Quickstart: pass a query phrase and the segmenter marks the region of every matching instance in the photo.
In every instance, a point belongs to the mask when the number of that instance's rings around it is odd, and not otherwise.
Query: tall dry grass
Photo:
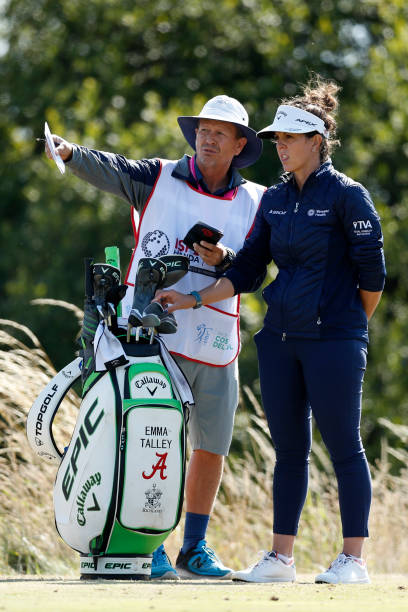
[[[55,532],[52,502],[52,489],[56,471],[54,467],[35,457],[27,441],[25,430],[26,417],[34,400],[42,389],[56,373],[38,340],[30,330],[11,321],[0,320],[0,573],[14,572],[33,573],[51,572],[64,573],[74,565],[76,555],[64,544]],[[79,402],[74,393],[70,391],[64,404],[63,417],[59,419],[56,429],[56,441],[60,448],[70,439]]]
[[[52,489],[56,471],[54,467],[35,458],[26,440],[25,429],[26,416],[33,401],[55,372],[38,340],[29,329],[10,321],[0,320],[0,573],[70,573],[77,570],[78,556],[65,545],[55,531],[52,504]],[[238,414],[237,425],[240,437],[245,439],[247,450],[244,455],[227,460],[222,485],[210,523],[208,539],[225,563],[237,569],[253,562],[260,548],[270,549],[272,529],[272,503],[271,499],[274,453],[261,407],[248,387],[242,390],[254,411]],[[371,537],[365,546],[371,572],[408,572],[408,451],[392,449],[384,439],[381,456],[376,466],[371,466],[373,479],[373,501],[370,525]],[[336,484],[334,474],[326,453],[318,444],[314,444],[310,469],[310,488],[302,517],[296,551],[297,567],[302,570],[317,570],[325,566],[338,554],[341,544]],[[66,445],[71,436],[79,403],[78,397],[71,391],[64,403],[54,429],[59,448]],[[182,539],[183,520],[165,544],[173,560]],[[384,425],[404,442],[408,442],[408,429],[383,420]],[[398,475],[392,475],[390,468],[390,457],[398,460],[401,467]]]

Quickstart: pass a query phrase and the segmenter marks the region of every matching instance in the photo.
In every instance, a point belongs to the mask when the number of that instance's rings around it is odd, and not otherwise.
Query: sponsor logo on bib
[[[209,327],[207,327],[205,323],[200,323],[196,328],[196,336],[194,340],[196,342],[207,345],[206,344],[208,343],[210,337],[210,333],[213,329]]]
[[[155,230],[147,233],[144,237],[141,244],[143,253],[147,257],[156,257],[158,258],[169,253],[170,246],[170,242],[168,237],[163,231],[159,230]]]
[[[229,339],[226,335],[221,334],[217,334],[213,342],[212,346],[217,349],[222,351],[229,350],[233,350],[233,347],[230,342]]]

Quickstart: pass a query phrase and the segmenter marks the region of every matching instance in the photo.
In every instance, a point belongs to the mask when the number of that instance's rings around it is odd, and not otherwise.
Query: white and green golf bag
[[[152,552],[163,542],[179,522],[183,500],[186,444],[186,413],[193,400],[190,388],[181,371],[167,350],[161,337],[152,333],[145,334],[142,328],[136,341],[126,342],[126,331],[120,341],[122,356],[101,371],[94,371],[83,380],[82,399],[76,424],[69,445],[63,454],[57,449],[52,432],[52,423],[62,400],[73,383],[80,378],[84,365],[79,357],[56,375],[33,404],[27,419],[27,435],[34,452],[45,460],[59,464],[54,489],[55,522],[59,534],[68,545],[80,553],[81,578],[122,578],[141,579],[150,577]]]

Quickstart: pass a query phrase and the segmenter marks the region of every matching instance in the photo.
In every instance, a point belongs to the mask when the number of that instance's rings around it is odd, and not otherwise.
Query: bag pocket
[[[131,400],[123,400],[124,418],[121,442],[121,471],[117,518],[120,524],[125,528],[144,533],[160,533],[174,528],[178,524],[183,498],[184,434],[184,420],[182,406],[178,400],[170,399],[159,402],[149,399],[139,401]]]

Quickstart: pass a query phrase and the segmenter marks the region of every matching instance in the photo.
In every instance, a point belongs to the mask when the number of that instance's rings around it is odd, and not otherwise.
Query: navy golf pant
[[[300,516],[307,493],[308,481],[308,465],[312,439],[311,418],[312,412],[335,469],[338,485],[340,510],[344,537],[368,537],[368,518],[371,501],[371,478],[360,435],[361,398],[367,351],[365,342],[352,339],[325,340],[289,339],[283,342],[280,337],[264,328],[255,337],[258,353],[262,400],[276,454],[273,487],[274,513],[274,533],[296,535]]]

